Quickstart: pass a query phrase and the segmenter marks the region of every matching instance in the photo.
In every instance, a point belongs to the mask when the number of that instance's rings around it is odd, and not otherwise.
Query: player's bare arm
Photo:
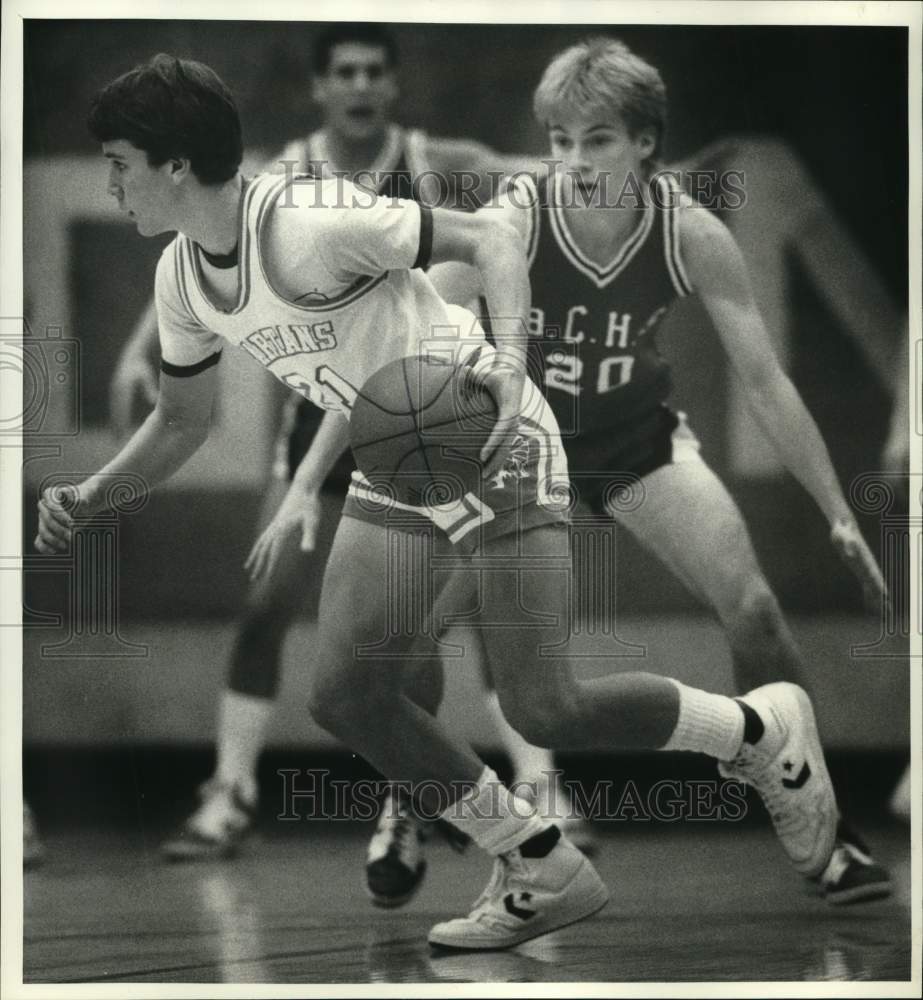
[[[431,260],[434,264],[451,261],[469,264],[476,269],[490,312],[497,349],[497,363],[484,379],[498,406],[498,420],[482,451],[485,479],[495,475],[503,465],[519,415],[525,381],[526,363],[527,321],[531,298],[527,264],[522,238],[516,228],[495,212],[486,211],[470,214],[433,210],[433,240]]]
[[[709,314],[730,359],[732,369],[745,388],[745,397],[758,423],[773,444],[783,462],[814,499],[829,522],[833,544],[861,582],[869,606],[879,607],[885,589],[881,572],[857,528],[819,430],[792,383],[779,364],[754,299],[742,254],[725,225],[705,209],[686,205],[681,214],[681,243],[688,276]]]
[[[426,147],[427,160],[433,170],[448,179],[457,196],[474,194],[480,204],[496,206],[501,190],[501,181],[505,176],[526,170],[536,176],[545,168],[539,157],[526,154],[503,154],[480,142],[468,139],[444,138],[427,138]],[[458,207],[468,207],[460,199]]]
[[[217,385],[217,365],[212,365],[197,374],[183,377],[162,373],[156,407],[117,456],[99,472],[71,489],[50,488],[39,502],[39,526],[35,544],[38,551],[46,554],[67,551],[73,528],[73,512],[88,516],[103,508],[108,485],[121,474],[130,474],[141,478],[148,488],[158,485],[179,470],[207,439],[211,423],[212,407]]]
[[[480,275],[476,269],[470,265],[456,261],[437,264],[429,270],[428,274],[441,298],[450,303],[477,310],[479,297],[485,293]],[[525,206],[505,193],[498,199],[497,204],[481,209],[480,212],[497,218],[514,228],[518,234],[523,246],[525,246],[529,212]]]
[[[348,445],[348,421],[342,413],[327,411],[309,449],[300,463],[278,510],[252,547],[244,566],[252,581],[273,574],[282,551],[296,532],[300,532],[300,549],[305,553],[314,549],[320,512],[319,497],[321,486]]]
[[[156,402],[158,387],[158,373],[153,356],[157,338],[157,325],[155,304],[152,298],[145,308],[118,358],[110,387],[110,411],[113,428],[119,438],[126,437],[131,428],[133,404],[138,395],[151,406]]]

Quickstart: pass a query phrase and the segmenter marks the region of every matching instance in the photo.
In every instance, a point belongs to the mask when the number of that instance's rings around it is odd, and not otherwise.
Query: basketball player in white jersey
[[[398,52],[393,37],[381,26],[367,22],[330,25],[317,36],[313,48],[313,99],[324,115],[324,125],[306,137],[294,140],[265,161],[269,172],[310,172],[323,177],[345,177],[388,197],[406,198],[466,211],[489,199],[502,174],[523,163],[472,140],[437,138],[392,122],[390,115],[398,95]],[[303,602],[307,578],[318,573],[317,559],[310,556],[322,518],[320,498],[314,495],[309,503],[316,516],[304,523],[299,546],[288,548],[251,589],[228,666],[227,683],[218,708],[215,772],[199,789],[200,804],[176,832],[163,843],[162,852],[173,861],[232,856],[255,821],[257,798],[257,767],[278,689],[283,641]],[[373,902],[388,906],[408,901],[423,875],[422,843],[433,826],[419,823],[405,805],[386,797],[367,861],[368,886]],[[153,302],[123,350],[112,384],[113,420],[119,433],[127,432],[135,396],[141,393],[153,404],[157,390],[156,350],[157,326]],[[285,405],[261,521],[270,519],[318,427],[321,412],[302,397],[292,394]],[[441,697],[441,672],[436,664],[421,661],[412,686],[416,703],[434,713]],[[346,452],[323,482],[325,491],[345,495],[354,463]],[[551,767],[543,753],[529,747],[526,751],[536,773],[518,772],[519,779],[543,784]],[[585,849],[590,831],[575,818],[566,820],[570,836]],[[502,732],[507,730],[494,700],[487,704]]]
[[[543,372],[544,390],[558,417],[574,486],[592,509],[617,519],[710,606],[726,630],[739,691],[777,679],[802,683],[809,673],[755,556],[744,521],[730,494],[701,458],[698,442],[684,419],[669,408],[670,372],[656,344],[657,331],[670,307],[682,296],[698,294],[716,328],[757,421],[786,466],[812,496],[829,524],[831,541],[861,583],[871,610],[878,610],[885,595],[882,574],[857,527],[815,423],[772,353],[771,341],[755,303],[740,250],[722,221],[681,194],[669,171],[655,178],[666,113],[666,90],[658,71],[614,38],[596,38],[570,48],[551,61],[534,95],[536,117],[548,130],[555,171],[536,181],[524,171],[505,197],[504,217],[520,232],[527,250],[533,294],[530,327],[535,371]],[[843,825],[837,848],[819,882],[829,901],[839,903],[888,895],[889,877],[854,832]],[[458,303],[476,301],[478,276],[462,264],[435,267],[431,277],[443,296]],[[611,488],[622,484],[626,475],[635,477],[642,503],[621,506]]]
[[[210,69],[162,54],[113,81],[95,98],[88,123],[110,165],[108,190],[144,236],[178,231],[159,262],[155,284],[163,371],[155,410],[112,461],[80,484],[46,492],[40,501],[37,549],[47,554],[68,550],[77,518],[102,508],[111,479],[130,472],[152,488],[179,469],[207,439],[223,342],[232,344],[328,412],[282,506],[298,513],[298,495],[324,478],[346,439],[352,396],[374,371],[398,357],[436,349],[467,365],[496,400],[498,419],[482,451],[483,486],[448,507],[400,509],[354,476],[324,578],[316,662],[311,677],[310,709],[316,720],[393,780],[407,781],[423,808],[435,811],[495,857],[494,876],[468,916],[437,924],[428,935],[433,945],[469,949],[502,949],[587,917],[607,903],[608,892],[587,859],[526,803],[512,794],[466,745],[404,695],[403,647],[413,637],[397,635],[385,658],[375,656],[394,599],[416,599],[419,581],[405,573],[387,590],[389,543],[397,531],[408,545],[414,536],[405,517],[435,527],[435,543],[480,569],[482,628],[501,705],[515,727],[535,743],[579,749],[659,748],[707,753],[758,790],[770,808],[781,844],[797,871],[820,876],[835,849],[837,809],[808,698],[796,685],[772,684],[734,700],[640,672],[579,681],[558,654],[567,633],[570,553],[558,488],[566,485],[566,464],[551,412],[525,374],[525,333],[530,306],[527,266],[519,234],[495,214],[472,215],[377,199],[346,184],[264,176],[247,182],[240,176],[241,128],[231,93]],[[460,315],[441,300],[420,266],[452,259],[475,266],[493,319],[497,351],[487,348],[476,326],[459,336]],[[215,267],[212,262],[237,256],[237,267]]]

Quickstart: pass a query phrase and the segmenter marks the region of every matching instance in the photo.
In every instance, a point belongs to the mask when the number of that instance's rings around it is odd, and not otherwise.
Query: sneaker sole
[[[232,860],[240,854],[242,845],[244,841],[253,837],[253,831],[248,829],[232,841],[223,843],[200,841],[169,841],[161,845],[160,850],[161,855],[165,860],[176,863],[221,860]]]
[[[386,896],[375,893],[366,882],[366,891],[368,896],[373,905],[386,909],[394,909],[405,905],[417,895],[422,885],[426,872],[426,863],[424,860],[418,869],[417,880],[411,889],[402,895],[398,896]]]
[[[520,932],[510,935],[500,943],[495,936],[479,938],[474,935],[466,935],[463,939],[448,935],[442,935],[434,928],[428,936],[428,943],[437,948],[456,951],[495,951],[504,950],[575,923],[592,915],[602,909],[610,900],[609,892],[585,858],[574,880],[592,877],[593,884],[585,896],[567,906],[555,911],[556,917],[553,921],[534,926],[524,925]]]
[[[823,779],[826,789],[826,802],[828,814],[832,815],[832,821],[828,823],[829,835],[829,843],[823,853],[823,863],[816,863],[802,873],[810,877],[823,871],[829,861],[835,847],[839,817],[839,813],[831,779],[826,764],[819,736],[812,704],[805,691],[794,684],[791,693],[798,707],[800,720],[807,730],[807,757],[811,758],[812,766],[816,766],[816,774]]]
[[[889,898],[892,893],[892,886],[889,880],[884,882],[871,883],[835,892],[825,892],[824,897],[829,904],[833,906],[854,904]]]

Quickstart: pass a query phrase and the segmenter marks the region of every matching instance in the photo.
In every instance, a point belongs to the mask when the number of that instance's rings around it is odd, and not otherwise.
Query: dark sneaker
[[[857,903],[886,898],[891,895],[892,887],[888,871],[874,860],[868,848],[858,835],[841,821],[838,830],[837,839],[831,858],[821,875],[815,880],[827,901],[834,905]]]
[[[423,845],[428,833],[409,807],[390,791],[384,798],[376,830],[369,844],[366,867],[367,889],[373,903],[378,906],[392,908],[404,905],[415,895],[421,884],[426,870],[426,862],[423,856]]]

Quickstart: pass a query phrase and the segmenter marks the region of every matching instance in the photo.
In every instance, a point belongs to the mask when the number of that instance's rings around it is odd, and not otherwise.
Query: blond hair
[[[596,115],[608,119],[618,115],[633,138],[646,128],[654,130],[655,144],[651,159],[658,157],[666,122],[667,98],[665,85],[658,70],[634,53],[622,42],[614,38],[598,37],[586,40],[567,49],[555,57],[547,67],[534,94],[533,107],[536,118],[546,127],[555,119],[566,120],[575,116],[584,118]]]

